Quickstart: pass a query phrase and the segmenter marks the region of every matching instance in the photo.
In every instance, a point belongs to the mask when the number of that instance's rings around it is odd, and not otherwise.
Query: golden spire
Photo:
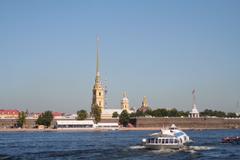
[[[100,79],[99,64],[99,43],[100,39],[98,35],[96,39],[96,44],[97,48],[96,49],[96,77],[95,81],[96,83],[100,83]]]

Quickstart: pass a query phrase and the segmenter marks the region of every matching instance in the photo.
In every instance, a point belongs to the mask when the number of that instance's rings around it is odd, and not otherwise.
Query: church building
[[[151,109],[148,104],[148,101],[146,96],[144,96],[143,99],[141,107],[137,110],[140,111],[144,113],[145,112],[149,109]]]
[[[101,109],[102,113],[104,111],[105,107],[105,103],[104,88],[101,83],[100,79],[99,64],[99,47],[98,49],[99,38],[97,38],[97,49],[96,54],[97,58],[96,61],[96,73],[95,82],[92,92],[93,93],[92,100],[92,106],[91,111],[93,111],[93,109],[94,105],[98,105]]]
[[[120,115],[123,110],[127,110],[130,114],[132,112],[129,108],[129,101],[126,95],[126,93],[124,93],[124,96],[121,102],[121,109],[109,109],[105,108],[105,91],[104,87],[101,83],[99,68],[99,37],[97,37],[97,41],[96,58],[96,73],[95,82],[92,91],[92,99],[91,112],[93,112],[93,109],[94,105],[98,105],[101,109],[101,118],[104,119],[108,119],[112,118],[113,113],[116,112]]]

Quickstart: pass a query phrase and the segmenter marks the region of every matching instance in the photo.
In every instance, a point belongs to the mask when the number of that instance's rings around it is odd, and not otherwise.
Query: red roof
[[[0,114],[4,114],[13,115],[18,115],[19,113],[19,111],[17,110],[0,110]]]
[[[53,117],[60,116],[61,116],[65,113],[59,112],[52,112]]]

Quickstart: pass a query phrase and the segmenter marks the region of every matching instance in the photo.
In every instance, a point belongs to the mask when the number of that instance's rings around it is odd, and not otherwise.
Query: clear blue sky
[[[153,108],[162,107],[175,107],[180,110],[191,110],[191,92],[195,87],[197,96],[197,105],[200,111],[207,108],[228,111],[240,111],[236,106],[240,96],[240,0],[229,0],[173,1],[122,0],[116,1],[97,1],[60,0],[24,1],[0,0],[0,108],[5,109],[16,108],[21,110],[40,111],[49,110],[68,112],[75,112],[80,109],[90,110],[91,100],[91,94],[95,76],[96,35],[99,34],[101,38],[100,51],[100,69],[102,81],[107,85],[108,91],[107,99],[109,107],[118,108],[124,91],[128,94],[131,106],[140,107],[143,96],[147,96],[149,103]]]

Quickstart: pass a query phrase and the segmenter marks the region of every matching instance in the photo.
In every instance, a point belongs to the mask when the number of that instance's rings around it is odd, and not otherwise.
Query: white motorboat
[[[149,137],[142,139],[142,144],[148,149],[155,149],[159,150],[164,149],[179,149],[183,147],[186,143],[190,142],[190,138],[189,137],[186,133],[181,130],[177,129],[175,125],[173,123],[169,129],[161,129],[160,132],[149,135]]]

